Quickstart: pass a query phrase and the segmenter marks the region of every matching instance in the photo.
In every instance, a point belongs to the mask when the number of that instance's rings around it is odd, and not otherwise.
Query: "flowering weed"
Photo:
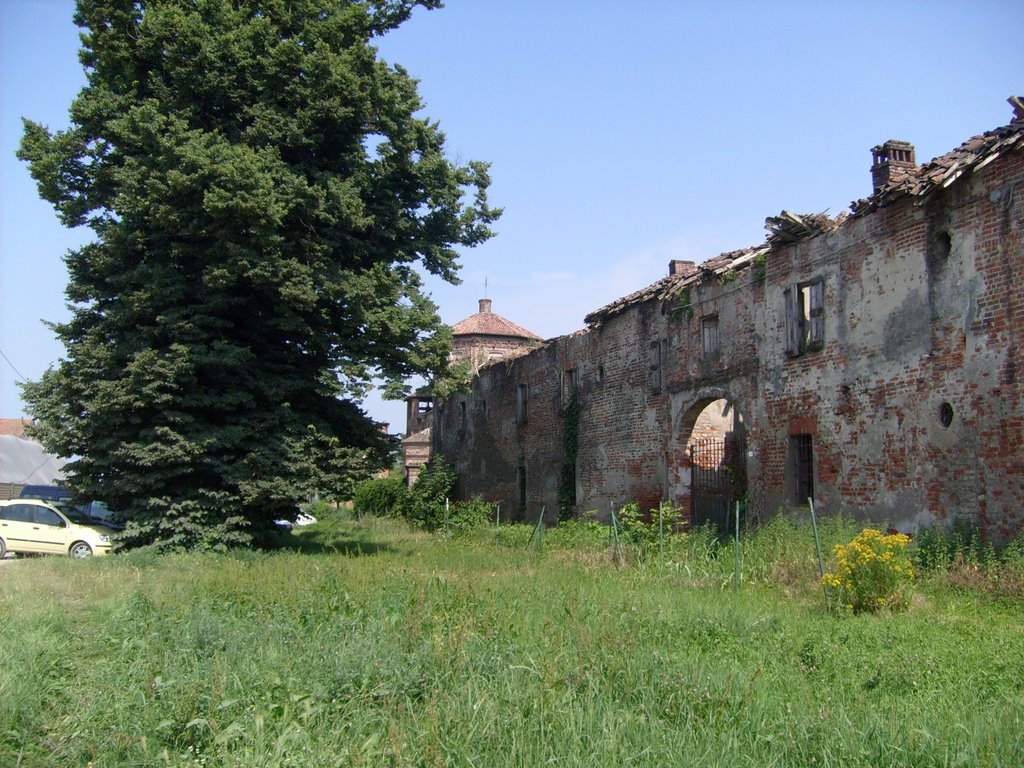
[[[825,586],[838,590],[840,604],[855,612],[875,612],[882,608],[905,608],[907,600],[906,590],[913,578],[913,570],[905,549],[910,540],[908,536],[901,534],[883,534],[875,529],[866,529],[848,544],[838,544],[833,548],[838,562],[835,570],[824,574],[821,581]]]

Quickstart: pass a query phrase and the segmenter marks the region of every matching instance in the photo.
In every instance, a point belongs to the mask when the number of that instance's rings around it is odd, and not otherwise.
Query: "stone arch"
[[[714,522],[724,526],[725,511],[735,498],[747,495],[747,445],[748,421],[743,403],[725,388],[707,387],[673,398],[671,439],[667,452],[666,495],[693,523]],[[709,482],[717,486],[719,481],[728,485],[728,497],[713,503],[705,497]]]

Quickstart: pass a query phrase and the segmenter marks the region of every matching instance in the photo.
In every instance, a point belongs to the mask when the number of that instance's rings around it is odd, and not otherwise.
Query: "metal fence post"
[[[808,498],[816,547],[818,561],[819,575],[819,579],[823,578],[824,574],[823,557],[821,544],[814,503],[812,498]],[[823,583],[822,585],[827,608],[830,608],[830,596],[828,586]]]

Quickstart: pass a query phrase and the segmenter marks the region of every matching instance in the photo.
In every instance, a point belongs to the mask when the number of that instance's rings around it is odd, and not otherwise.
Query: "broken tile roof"
[[[844,211],[832,219],[826,213],[810,214],[796,214],[783,210],[779,215],[766,218],[765,227],[769,233],[765,244],[719,255],[700,264],[695,271],[671,275],[588,314],[584,319],[588,326],[595,326],[627,309],[651,300],[668,300],[681,294],[688,286],[744,268],[757,256],[767,254],[772,247],[785,245],[834,231],[852,216]],[[1024,97],[1011,97],[1008,101],[1013,106],[1014,116],[1010,124],[971,138],[956,149],[924,165],[896,172],[890,182],[869,197],[850,204],[855,218],[887,204],[905,195],[919,197],[918,205],[932,191],[940,187],[948,187],[964,174],[983,167],[1011,148],[1024,148]]]
[[[922,204],[926,196],[936,189],[948,187],[965,174],[978,170],[993,161],[1010,148],[1024,148],[1024,99],[1012,96],[1009,101],[1014,108],[1014,117],[1010,124],[970,138],[957,148],[925,164],[898,174],[887,184],[869,197],[855,201],[850,206],[854,216],[863,215],[891,203],[902,196],[920,197],[918,204]]]
[[[768,244],[724,253],[707,260],[691,271],[680,274],[672,274],[648,286],[588,314],[584,319],[588,326],[594,326],[634,306],[653,300],[667,300],[679,295],[685,288],[708,279],[717,279],[726,273],[747,267],[757,255],[766,253],[769,249]]]
[[[669,275],[646,287],[634,292],[590,313],[585,316],[585,323],[589,326],[597,325],[604,320],[616,315],[633,306],[658,298],[671,286],[686,279],[681,275]]]
[[[428,427],[420,431],[412,434],[401,440],[401,443],[406,444],[430,444],[432,431],[431,427]]]
[[[833,231],[843,224],[848,216],[847,212],[842,212],[834,219],[830,218],[825,212],[814,214],[796,214],[783,210],[778,216],[766,218],[765,227],[769,233],[767,240],[772,244],[785,244]]]
[[[497,314],[490,311],[482,311],[468,317],[452,326],[453,336],[483,335],[533,340],[544,340],[540,336]]]

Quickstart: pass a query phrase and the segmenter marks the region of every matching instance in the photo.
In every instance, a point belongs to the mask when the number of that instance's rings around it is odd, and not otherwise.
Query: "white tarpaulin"
[[[0,482],[6,483],[51,485],[63,479],[62,467],[66,461],[45,452],[39,443],[9,435],[0,435]]]

